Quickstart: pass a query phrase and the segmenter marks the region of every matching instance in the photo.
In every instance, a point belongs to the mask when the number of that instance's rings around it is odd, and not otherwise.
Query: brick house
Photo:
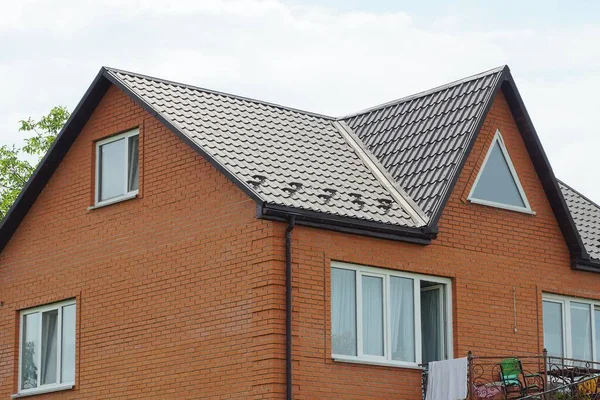
[[[555,178],[508,67],[502,67],[339,119],[109,68],[102,68],[0,228],[0,398],[35,396],[48,399],[171,398],[418,399],[421,395],[421,363],[464,355],[469,351],[483,355],[540,353],[544,347],[557,356],[600,360],[600,274],[600,207]]]

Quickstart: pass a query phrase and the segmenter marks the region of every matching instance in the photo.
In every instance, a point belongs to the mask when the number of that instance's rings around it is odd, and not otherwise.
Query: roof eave
[[[543,149],[541,142],[511,74],[509,70],[502,85],[503,91],[512,114],[523,139],[537,174],[542,184],[543,188],[573,259],[584,260],[591,260],[571,214],[548,159]]]
[[[79,133],[110,86],[110,82],[104,77],[104,69],[101,69],[96,76],[86,91],[84,95],[59,133],[48,151],[29,178],[21,192],[3,219],[0,224],[0,252],[4,249],[21,222],[72,145]]]
[[[572,261],[571,266],[574,270],[590,272],[594,272],[596,273],[600,272],[600,260],[591,259],[591,258],[576,257]]]
[[[414,243],[424,245],[430,244],[432,240],[437,237],[437,230],[432,229],[428,226],[417,228],[406,227],[378,222],[357,219],[290,207],[264,203],[259,203],[257,209],[257,218],[264,219],[282,221],[287,221],[291,216],[295,217],[296,224],[312,227],[370,237]]]

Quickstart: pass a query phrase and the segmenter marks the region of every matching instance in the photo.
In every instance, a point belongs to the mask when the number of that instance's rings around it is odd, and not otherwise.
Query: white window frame
[[[595,320],[595,310],[600,308],[600,301],[554,294],[543,293],[542,297],[542,301],[557,303],[561,304],[562,308],[562,316],[563,324],[562,328],[563,332],[563,357],[568,358],[572,358],[572,337],[571,314],[571,302],[586,304],[590,305],[591,343],[592,359],[591,361],[600,362],[597,356],[596,343]]]
[[[509,154],[507,150],[502,136],[498,128],[490,145],[485,158],[480,168],[477,176],[473,184],[468,197],[467,200],[472,203],[499,208],[514,211],[535,215],[535,213],[531,208],[524,190],[521,184]],[[507,163],[511,174],[525,207],[521,207],[477,198],[473,196],[475,190],[484,170],[488,160],[496,143],[497,143]]]
[[[13,398],[23,397],[36,394],[52,392],[60,390],[65,390],[73,388],[75,382],[61,382],[62,378],[62,311],[63,307],[74,305],[77,313],[76,299],[73,299],[59,302],[27,309],[21,310],[20,314],[19,343],[18,394],[10,396]],[[58,310],[57,343],[57,383],[49,384],[40,384],[41,373],[38,373],[37,388],[22,389],[22,370],[24,317],[31,314],[40,313],[40,320],[39,335],[38,339],[41,347],[42,323],[41,313],[53,310]],[[37,362],[38,368],[41,368],[41,350],[37,358]]]
[[[354,264],[336,261],[331,261],[331,268],[350,270],[355,272],[356,308],[356,321],[357,355],[353,356],[332,353],[332,360],[337,361],[413,368],[419,368],[422,361],[421,306],[420,302],[421,290],[421,281],[433,282],[443,286],[443,304],[445,317],[446,339],[443,343],[443,348],[448,359],[453,358],[452,333],[452,292],[451,279],[447,278],[390,270]],[[414,331],[415,347],[415,362],[391,360],[391,323],[389,325],[391,308],[389,303],[390,283],[390,277],[408,278],[413,280]],[[384,300],[383,304],[384,320],[384,356],[363,355],[362,318],[362,276],[384,277],[383,292]],[[329,299],[331,308],[331,295]]]
[[[97,141],[96,144],[95,181],[95,207],[98,207],[118,202],[135,197],[139,193],[139,189],[128,191],[129,184],[128,180],[129,160],[129,138],[135,136],[139,136],[139,129],[135,127],[135,129]],[[126,168],[123,172],[125,175],[124,183],[125,181],[124,194],[120,196],[106,200],[100,201],[100,187],[101,183],[100,180],[101,157],[100,152],[101,146],[117,141],[122,139],[126,139],[125,164]],[[138,149],[138,175],[139,173],[139,147]],[[139,145],[139,138],[138,140],[138,147]]]

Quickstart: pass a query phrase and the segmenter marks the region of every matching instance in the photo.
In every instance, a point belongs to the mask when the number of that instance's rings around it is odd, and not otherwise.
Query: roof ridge
[[[342,121],[333,121],[332,123],[338,130],[368,168],[372,171],[376,178],[389,193],[399,205],[407,211],[415,223],[425,227],[428,223],[429,219],[423,211],[401,187],[398,183],[380,163],[375,156],[372,155],[368,149],[366,149],[362,141],[357,137],[349,126]]]
[[[394,105],[399,104],[443,90],[489,75],[500,72],[509,68],[506,64],[498,67],[482,72],[460,79],[426,90],[412,94],[390,101],[352,113],[337,118],[337,120],[342,120],[354,117],[363,114],[388,107]]]
[[[170,80],[148,75],[116,68],[104,66],[103,68],[109,72],[113,72],[127,74],[172,85],[183,87],[208,93],[245,101],[264,105],[310,116],[330,120],[335,120],[336,118],[331,116],[287,106],[257,99],[220,91],[205,88],[180,82]]]
[[[563,185],[567,187],[568,189],[572,191],[585,200],[600,210],[600,205],[588,197],[584,195],[579,191],[575,189],[571,186],[563,181],[557,178],[558,183]]]

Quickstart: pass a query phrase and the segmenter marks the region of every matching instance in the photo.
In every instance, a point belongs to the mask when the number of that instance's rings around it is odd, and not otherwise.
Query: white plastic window
[[[44,390],[48,391],[66,386],[73,387],[75,378],[75,301],[72,300],[24,310],[21,312],[20,325],[20,336],[19,393],[24,394]]]
[[[138,193],[138,172],[139,168],[138,153],[138,143],[139,139],[138,129],[137,129],[96,142],[96,205],[102,205],[117,201],[121,199],[132,197]]]

